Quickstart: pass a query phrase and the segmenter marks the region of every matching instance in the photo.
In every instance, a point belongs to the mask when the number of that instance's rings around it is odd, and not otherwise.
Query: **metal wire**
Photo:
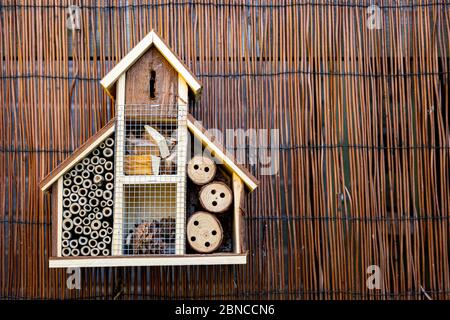
[[[179,217],[185,214],[185,164],[186,144],[181,134],[182,130],[186,130],[186,107],[174,104],[168,105],[148,105],[128,104],[124,106],[118,106],[117,114],[116,133],[118,142],[116,148],[116,176],[119,182],[116,184],[115,197],[117,215],[114,223],[115,235],[113,241],[113,252],[118,255],[164,255],[184,252],[184,219]]]

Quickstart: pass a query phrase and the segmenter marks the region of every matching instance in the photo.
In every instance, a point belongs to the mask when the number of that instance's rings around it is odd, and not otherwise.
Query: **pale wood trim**
[[[232,172],[236,173],[244,182],[251,191],[255,190],[257,187],[257,183],[248,175],[228,156],[223,152],[221,148],[206,135],[202,131],[195,123],[195,119],[188,116],[187,121],[187,125],[188,129],[192,132],[194,136],[202,142],[205,146],[205,147],[214,152],[214,156],[223,162],[224,165]]]
[[[177,163],[177,174],[180,178],[180,180],[177,184],[177,188],[176,201],[177,201],[176,224],[175,253],[180,255],[185,253],[185,235],[186,229],[185,225],[186,211],[186,168],[187,146],[187,129],[186,124],[187,106],[186,102],[188,99],[188,88],[187,84],[181,75],[178,76],[178,110],[179,114],[178,129]]]
[[[61,249],[62,251],[62,228],[63,206],[63,178],[62,176],[58,179],[57,190],[57,239],[55,239],[57,242],[56,246],[57,252],[57,256],[60,257],[62,256]],[[54,196],[56,195],[51,195]]]
[[[242,253],[242,244],[243,240],[241,236],[242,232],[241,227],[241,221],[242,217],[240,207],[241,209],[241,203],[245,197],[244,184],[240,177],[234,172],[232,176],[233,186],[234,201],[233,216],[233,248],[235,253]]]
[[[125,175],[118,177],[116,177],[116,181],[122,184],[173,184],[183,182],[183,178],[178,175]]]
[[[111,134],[115,131],[114,121],[110,123],[85,142],[82,146],[75,151],[69,158],[64,161],[54,170],[41,181],[40,186],[42,191],[45,191],[62,176],[82,159],[90,153],[94,149],[105,139]]]
[[[111,94],[110,89],[119,78],[124,73],[144,54],[149,47],[153,44],[158,50],[168,61],[177,72],[184,78],[186,82],[191,88],[195,94],[200,93],[201,85],[195,77],[156,33],[153,30],[148,34],[115,66],[100,82],[109,94]]]
[[[87,267],[110,267],[133,266],[171,266],[194,265],[217,265],[240,264],[247,264],[247,253],[239,254],[216,254],[194,255],[150,256],[126,256],[104,257],[98,257],[94,258],[88,257],[77,257],[49,258],[49,268]]]
[[[124,110],[125,106],[125,95],[126,73],[122,73],[117,84],[117,120],[115,160],[115,174],[114,199],[113,228],[112,248],[111,253],[114,256],[122,254],[123,236],[123,182],[124,146],[125,114]]]

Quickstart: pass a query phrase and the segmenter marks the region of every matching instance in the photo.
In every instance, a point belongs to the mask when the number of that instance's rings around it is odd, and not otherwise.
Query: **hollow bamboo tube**
[[[98,231],[100,237],[103,238],[107,236],[107,230],[105,229],[101,229],[100,231],[99,229],[99,233]]]
[[[73,220],[73,224],[76,226],[80,226],[82,224],[82,220],[81,218],[77,216],[77,218],[76,216]]]
[[[80,245],[83,246],[87,244],[88,240],[88,238],[83,236],[78,239],[80,240],[78,240]]]
[[[83,234],[86,235],[90,235],[91,233],[92,232],[90,227],[88,226],[84,226],[83,229]]]
[[[91,234],[91,239],[96,239],[100,236],[99,235],[98,231],[92,231]]]
[[[97,240],[94,239],[90,239],[88,242],[89,247],[93,248],[97,246]]]
[[[79,235],[83,233],[83,227],[80,225],[76,226],[75,225],[74,232],[74,233]]]
[[[79,204],[77,203],[72,203],[69,208],[70,212],[73,214],[77,214],[80,210],[81,209]]]
[[[72,193],[77,193],[78,192],[80,187],[77,185],[72,185],[71,189]]]
[[[102,255],[105,256],[109,256],[110,254],[110,253],[109,249],[106,249],[102,250]]]
[[[71,177],[75,177],[77,175],[77,171],[73,169],[74,170],[70,171],[70,173]]]
[[[88,189],[92,186],[92,181],[88,179],[85,179],[83,182],[82,186],[87,190]]]
[[[70,173],[66,173],[65,175],[64,173],[64,179],[71,179],[71,177]]]
[[[99,149],[95,149],[93,152],[93,155],[97,157],[97,159],[100,154],[100,150]],[[91,161],[92,163],[92,158]]]
[[[102,165],[105,165],[106,161],[106,159],[104,158],[100,158],[99,162],[101,166]]]
[[[95,168],[94,164],[90,163],[92,164],[89,164],[86,168],[87,171],[91,173],[93,173]]]
[[[89,158],[84,158],[82,161],[82,163],[86,166],[90,164],[90,162]]]
[[[95,166],[97,165],[99,164],[99,157],[97,156],[95,156],[91,158],[91,164]],[[94,171],[95,169],[95,168],[94,166]]]
[[[71,241],[70,239],[69,245],[72,249],[77,248],[78,244],[78,240],[74,239],[72,239]]]
[[[82,247],[80,251],[81,253],[81,255],[86,256],[90,255],[91,251],[91,248],[88,246],[86,245]]]
[[[66,219],[70,219],[72,215],[69,210],[64,210],[63,213],[63,218]]]
[[[64,179],[63,181],[63,185],[66,187],[70,187],[72,184],[72,183],[71,179]]]
[[[78,172],[82,172],[84,170],[84,166],[81,162],[77,164],[76,163],[75,170]]]
[[[89,198],[89,205],[93,207],[97,207],[99,203],[99,200],[95,198],[91,198],[90,200]]]
[[[109,171],[113,169],[113,162],[111,161],[107,161],[104,165],[105,170],[108,170]]]
[[[80,188],[78,192],[78,194],[82,197],[83,197],[87,196],[88,192],[86,188],[82,187],[84,188]]]
[[[66,231],[63,231],[61,235],[62,239],[67,240],[69,240],[71,236],[71,233],[69,231],[65,230]]]
[[[112,207],[113,205],[114,204],[112,199],[108,200],[107,201],[107,205],[108,207]]]
[[[104,219],[102,218],[104,217],[102,212],[99,212],[95,213],[95,219],[100,220]]]
[[[103,174],[104,172],[104,167],[101,165],[97,165],[95,168],[95,173],[99,175]]]
[[[70,199],[66,198],[63,200],[63,207],[65,208],[69,208],[71,204],[71,203]]]
[[[109,244],[111,241],[111,237],[109,236],[107,236],[103,238],[103,241],[107,244]]]
[[[62,223],[63,230],[67,230],[68,231],[72,230],[73,226],[74,226],[72,220],[68,219],[64,219]]]
[[[107,190],[103,192],[103,198],[106,200],[112,199],[112,192],[108,190]]]
[[[101,198],[103,195],[103,190],[99,189],[98,188],[95,192],[95,196],[99,198]]]
[[[92,248],[91,251],[91,256],[98,256],[100,254],[100,250],[97,248]]]
[[[113,228],[112,227],[108,227],[107,230],[108,235],[111,235],[113,232]]]
[[[96,184],[92,184],[90,188],[90,190],[94,191],[98,189],[98,185]],[[94,195],[95,197],[95,194]]]
[[[93,212],[89,213],[88,217],[92,222],[95,218],[95,213],[91,213]]]
[[[111,138],[107,138],[105,141],[105,145],[108,147],[112,147],[114,144],[114,140]]]
[[[74,248],[76,249],[72,249],[72,256],[79,256],[80,252],[78,248]]]
[[[104,217],[110,217],[112,214],[112,209],[110,207],[106,207],[105,209],[104,207],[102,212]]]
[[[63,257],[67,257],[72,255],[72,251],[70,247],[64,247],[61,252],[61,253]]]
[[[87,215],[88,214],[92,211],[92,210],[91,206],[89,204],[85,204],[87,205],[83,205],[85,206],[83,207]]]
[[[99,230],[101,228],[101,224],[100,220],[96,220],[98,219],[94,220],[91,223],[91,229],[95,231]]]
[[[94,176],[93,181],[94,184],[100,184],[104,179],[104,177],[98,174]]]
[[[101,200],[100,203],[101,208],[102,207],[106,207],[107,205],[107,201],[105,200]]]
[[[99,211],[99,207],[95,207],[91,210],[95,213],[98,213]]]
[[[109,158],[113,156],[113,150],[110,148],[108,147],[103,150],[103,155],[105,158]]]
[[[100,143],[99,147],[101,148],[99,149],[104,149],[106,146],[104,142]]]
[[[110,182],[105,185],[106,190],[112,191],[110,190],[112,190],[114,186],[113,183]]]
[[[86,215],[86,211],[83,209],[82,208],[78,214],[81,218],[85,217]]]
[[[77,177],[76,175],[73,179],[73,183],[78,186],[82,184],[84,180],[83,179],[82,177],[77,175]]]
[[[85,217],[82,221],[83,226],[89,226],[91,224],[91,220],[89,218]]]
[[[81,172],[81,176],[85,179],[89,179],[90,175],[90,172],[88,170],[84,170]]]
[[[97,245],[98,249],[102,250],[106,249],[106,245],[103,241],[99,241]]]
[[[78,194],[72,193],[69,198],[70,198],[70,199],[74,204],[74,202],[78,202],[79,198],[79,196],[77,195]]]
[[[67,239],[63,239],[61,242],[62,247],[65,248],[65,247],[69,247],[69,240]]]
[[[63,196],[66,197],[70,196],[71,192],[72,191],[68,188],[64,188],[63,191]]]
[[[82,206],[84,206],[87,202],[87,198],[85,197],[80,197],[78,201],[78,203]]]

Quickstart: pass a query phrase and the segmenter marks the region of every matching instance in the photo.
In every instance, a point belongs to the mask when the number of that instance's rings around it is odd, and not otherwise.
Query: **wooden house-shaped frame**
[[[101,84],[115,102],[116,117],[89,139],[40,182],[41,190],[51,192],[52,227],[52,245],[49,263],[50,268],[67,267],[91,267],[212,264],[244,264],[247,260],[244,237],[243,216],[245,212],[244,200],[246,193],[253,191],[258,185],[257,179],[243,167],[188,113],[189,99],[200,94],[202,87],[197,79],[153,30],[141,41],[101,80]],[[231,190],[232,204],[222,216],[223,232],[226,240],[217,251],[210,253],[193,253],[186,241],[186,224],[190,214],[186,208],[196,208],[188,198],[186,166],[192,156],[187,153],[189,138],[199,141],[211,154],[213,160],[218,160],[220,175],[226,183],[220,182]]]

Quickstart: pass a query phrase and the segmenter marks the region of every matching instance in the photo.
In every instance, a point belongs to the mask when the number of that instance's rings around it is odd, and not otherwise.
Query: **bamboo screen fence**
[[[123,299],[181,298],[326,299],[399,299],[450,298],[449,238],[450,180],[449,52],[450,6],[447,1],[376,1],[382,17],[381,30],[366,27],[369,1],[210,1],[196,0],[168,2],[110,1],[2,0],[0,5],[1,103],[0,190],[0,295],[2,299],[50,299],[116,298]],[[99,85],[99,81],[152,27],[160,34],[201,80],[204,87],[202,97],[190,111],[209,128],[279,128],[279,172],[275,175],[262,175],[258,165],[249,167],[262,183],[248,201],[249,213],[245,218],[250,262],[244,266],[214,266],[81,269],[81,290],[67,290],[65,270],[47,268],[51,233],[49,197],[38,190],[39,180],[115,115],[111,102]],[[382,289],[369,290],[366,285],[367,267],[378,264],[382,275]],[[66,26],[68,4],[80,5],[80,29],[70,30]]]

